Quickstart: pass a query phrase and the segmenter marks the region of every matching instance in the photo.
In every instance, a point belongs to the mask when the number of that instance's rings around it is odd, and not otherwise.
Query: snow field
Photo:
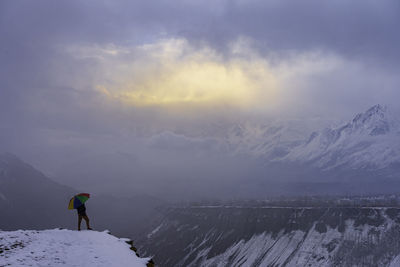
[[[137,257],[126,242],[126,239],[120,239],[105,232],[89,231],[78,231],[54,229],[41,231],[28,230],[10,231],[0,231],[0,266],[50,266],[54,267],[61,266],[84,266],[91,267],[130,266],[134,267],[145,266],[149,259]]]

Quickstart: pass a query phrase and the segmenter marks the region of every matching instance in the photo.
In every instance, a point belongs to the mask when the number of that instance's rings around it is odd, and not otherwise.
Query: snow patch
[[[155,228],[152,232],[147,235],[147,238],[150,238],[160,230],[163,225],[164,224],[160,224],[159,226]]]

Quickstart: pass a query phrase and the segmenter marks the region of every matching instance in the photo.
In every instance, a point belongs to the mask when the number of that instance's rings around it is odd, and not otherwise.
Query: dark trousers
[[[91,229],[90,225],[89,224],[89,219],[87,215],[86,214],[82,215],[83,214],[78,214],[78,230],[81,230],[81,226],[82,218],[84,219],[86,223],[87,229]]]

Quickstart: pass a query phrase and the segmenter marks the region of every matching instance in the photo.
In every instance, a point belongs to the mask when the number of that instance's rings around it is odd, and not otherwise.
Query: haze
[[[252,158],[230,153],[220,142],[231,128],[246,123],[268,125],[283,123],[298,137],[307,137],[312,131],[346,120],[378,103],[388,105],[394,114],[400,114],[397,103],[400,98],[400,36],[397,29],[400,24],[400,2],[367,0],[341,1],[236,0],[216,1],[10,1],[0,1],[0,150],[13,153],[30,163],[58,182],[96,193],[104,192],[119,195],[149,194],[171,198],[218,196],[220,188],[228,187],[236,190],[234,196],[252,192],[244,181],[253,177],[262,177],[264,162],[262,158]]]

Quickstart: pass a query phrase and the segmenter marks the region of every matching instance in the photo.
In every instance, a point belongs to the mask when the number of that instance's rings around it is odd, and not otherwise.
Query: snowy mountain
[[[150,258],[139,258],[132,249],[130,240],[117,238],[105,232],[87,231],[76,231],[53,229],[55,230],[33,231],[0,231],[0,266],[55,266],[85,266],[89,267],[130,266],[134,267],[145,266],[155,266],[149,264]]]
[[[145,246],[155,255],[155,261],[162,263],[162,266],[325,266],[400,266],[400,212],[399,208],[321,207],[244,207],[204,206],[197,207],[174,208],[147,234]]]
[[[364,112],[359,114],[351,121],[339,127],[333,128],[327,128],[319,132],[312,133],[309,138],[300,145],[295,147],[282,160],[305,163],[312,163],[313,165],[323,169],[345,168],[358,169],[369,169],[373,170],[385,168],[400,162],[400,129],[398,123],[388,111],[387,107],[377,105]]]
[[[263,122],[252,120],[220,125],[211,125],[198,135],[194,133],[189,135],[170,132],[153,136],[152,145],[157,144],[155,151],[159,151],[165,148],[178,154],[190,157],[200,155],[208,159],[218,156],[213,162],[217,162],[216,169],[226,170],[239,166],[242,172],[236,171],[223,176],[235,182],[225,183],[214,190],[216,197],[261,197],[272,194],[321,194],[330,193],[334,194],[392,193],[400,186],[400,123],[386,106],[376,105],[357,115],[346,123],[318,118],[299,120],[267,120]],[[190,172],[184,174],[177,172],[176,176],[186,177],[192,175]],[[175,170],[182,169],[181,161],[178,161]],[[209,173],[203,177],[214,177],[216,173]],[[222,162],[228,158],[233,164]],[[217,128],[215,132],[208,130],[213,127]],[[205,166],[212,166],[205,159]],[[201,176],[196,180],[204,180]],[[213,185],[213,189],[218,187]]]
[[[307,128],[295,121],[289,122],[272,122],[268,124],[245,123],[241,124],[237,124],[229,128],[225,139],[223,140],[231,153],[235,155],[246,154],[256,157],[260,157],[271,160],[285,156],[295,147],[301,144],[301,141],[307,132]]]
[[[364,112],[357,115],[350,121],[337,127],[326,128],[319,131],[315,131],[310,134],[306,131],[311,128],[305,121],[276,122],[263,125],[247,123],[239,124],[230,128],[223,141],[233,155],[243,154],[261,158],[268,162],[307,164],[323,170],[328,170],[337,168],[350,169],[376,170],[386,168],[400,163],[400,125],[397,119],[390,112],[386,106],[376,105]]]

